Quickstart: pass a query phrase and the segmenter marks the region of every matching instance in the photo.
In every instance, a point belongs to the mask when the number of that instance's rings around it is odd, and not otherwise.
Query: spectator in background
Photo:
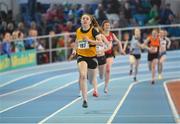
[[[18,39],[20,40],[17,41],[16,48],[16,52],[19,51],[17,52],[24,51],[25,50],[24,43],[23,38],[24,40],[24,34],[21,32],[18,33]]]
[[[2,41],[0,39],[0,55],[4,54],[3,53],[2,46]]]
[[[24,22],[19,22],[18,25],[17,30],[21,32],[26,36],[27,34],[27,30],[24,24]]]
[[[156,5],[159,9],[161,5],[161,0],[150,0],[151,2],[152,7],[154,5]]]
[[[150,10],[152,6],[150,0],[141,0],[142,8],[143,6],[144,13],[149,13]]]
[[[58,39],[56,35],[55,31],[51,30],[50,32],[49,30],[49,34],[52,42],[52,49],[55,49],[56,47],[56,46]],[[56,51],[52,51],[52,62],[56,62],[57,60],[57,58]]]
[[[68,32],[74,32],[75,30],[75,28],[71,21],[67,21],[65,25],[60,24],[58,25],[59,29],[59,30],[65,32],[63,31]]]
[[[120,28],[124,27],[128,27],[129,25],[128,21],[127,20],[124,16],[126,16],[122,13],[124,12],[120,12],[120,16],[119,25]]]
[[[120,4],[118,0],[108,0],[106,12],[107,12],[107,17],[111,24],[115,23],[113,22],[115,21],[119,21],[119,13],[120,9],[118,8],[120,8]]]
[[[124,7],[123,11],[124,9],[124,15],[125,19],[129,22],[127,23],[130,23],[130,20],[132,16],[131,15],[131,11],[130,6],[128,2],[125,2]]]
[[[94,13],[91,8],[91,5],[87,4],[85,4],[83,5],[84,11],[84,13],[93,14],[94,14]]]
[[[3,37],[2,49],[2,53],[5,54],[10,58],[11,50],[11,34],[8,32],[4,32]]]
[[[155,4],[154,4],[150,11],[149,15],[148,19],[149,17],[148,25],[154,25],[158,24],[159,20],[158,6]]]
[[[142,5],[140,0],[133,0],[133,1],[132,5],[133,3],[135,7],[135,14],[139,13],[137,14],[143,14],[144,13]]]
[[[13,23],[11,22],[7,24],[7,27],[6,31],[12,34],[15,29],[15,27]]]
[[[34,17],[35,15],[35,21],[38,27],[41,27],[42,25],[42,16],[44,12],[43,7],[45,6],[43,5],[39,2],[37,2],[36,7],[36,11]]]
[[[163,24],[171,24],[169,23],[170,21],[170,17],[175,18],[176,17],[172,10],[171,11],[170,4],[168,3],[164,6],[166,7],[163,7],[160,11],[160,19],[161,17],[160,23]]]
[[[37,30],[33,29],[30,29],[29,31],[29,35],[25,41],[25,48],[26,50],[30,49],[34,49],[35,47],[35,43],[36,41],[35,36],[36,38],[38,34]]]
[[[132,4],[133,8],[131,12],[131,14],[132,14],[134,19],[135,19],[138,24],[138,25],[143,26],[144,26],[145,23],[147,19],[147,15],[145,13],[145,9],[144,9],[140,0],[134,0],[136,1],[132,1],[131,6]]]
[[[39,36],[40,35],[43,34],[41,32],[41,28],[39,27],[38,26],[36,22],[34,21],[33,20],[30,24],[30,29],[33,29],[37,31]]]
[[[5,32],[7,27],[7,22],[5,21],[0,21],[0,32]],[[0,33],[0,35],[1,35],[1,34]]]
[[[12,10],[8,10],[7,15],[5,21],[9,22],[13,21],[13,14]]]
[[[12,35],[14,43],[16,44],[14,44],[15,48],[15,52],[20,52],[25,50],[24,43],[23,38],[24,40],[24,34],[22,32],[18,31],[14,31]]]
[[[36,22],[32,21],[30,25],[30,29],[38,30],[37,29],[37,27]]]
[[[7,19],[7,14],[4,10],[0,10],[0,16],[1,14],[0,18],[0,22],[3,21],[5,21],[6,17]]]
[[[37,4],[37,0],[28,0],[28,12],[29,16],[33,19],[30,20],[35,20],[35,16],[36,10],[37,6],[36,8]]]
[[[99,24],[102,24],[103,21],[108,19],[107,18],[107,17],[104,9],[102,5],[103,4],[98,4],[98,7],[95,11],[95,16],[98,21]]]
[[[38,51],[37,56],[37,64],[41,64],[48,63],[49,62],[48,53],[43,50],[45,50],[45,46],[46,44],[45,43],[46,41],[42,39],[38,39],[35,46],[36,46],[36,50]]]
[[[58,62],[59,61],[64,61],[65,59],[65,49],[64,51],[63,47],[65,47],[65,37],[64,36],[60,36],[56,45],[56,49],[57,48],[63,48],[59,50],[57,51],[56,52]]]

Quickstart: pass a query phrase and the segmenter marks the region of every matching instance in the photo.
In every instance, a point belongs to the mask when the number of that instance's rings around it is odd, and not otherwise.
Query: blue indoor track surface
[[[166,93],[164,83],[168,80],[180,80],[180,50],[178,51],[167,51],[167,58],[164,64],[163,77],[162,81],[157,79],[155,85],[151,85],[151,72],[148,70],[147,53],[142,54],[138,76],[138,82],[133,82],[133,76],[129,76],[129,59],[128,55],[124,56],[118,56],[114,59],[114,63],[112,66],[111,77],[109,85],[109,90],[108,94],[103,93],[104,86],[104,82],[97,77],[99,97],[92,97],[92,85],[88,83],[88,108],[82,108],[82,99],[79,95],[79,89],[78,80],[79,76],[77,68],[76,61],[58,63],[46,65],[37,66],[5,72],[0,73],[0,123],[77,123],[152,123],[176,123],[180,116],[175,115]]]

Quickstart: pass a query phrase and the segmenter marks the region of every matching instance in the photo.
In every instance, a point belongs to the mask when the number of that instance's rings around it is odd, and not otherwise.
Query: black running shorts
[[[94,57],[86,57],[78,55],[77,59],[77,63],[82,62],[80,61],[85,61],[87,64],[89,69],[95,69],[97,66],[98,61],[97,63],[97,57],[96,56]]]
[[[102,65],[106,64],[106,56],[105,55],[103,56],[99,56],[97,57],[98,63],[98,65]]]

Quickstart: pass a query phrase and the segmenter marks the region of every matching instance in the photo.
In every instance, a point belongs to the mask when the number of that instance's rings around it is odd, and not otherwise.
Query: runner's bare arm
[[[144,42],[142,46],[143,48],[144,49],[150,50],[149,49],[148,44],[150,41],[150,39],[148,37]]]
[[[87,37],[84,37],[85,40],[93,44],[98,45],[102,45],[102,41],[101,36],[99,33],[96,37],[96,40],[92,40]]]
[[[121,41],[117,38],[115,34],[113,34],[113,39],[118,43],[120,50],[124,55],[125,53],[125,51],[123,50]]]
[[[171,45],[171,40],[167,37],[165,37],[167,42],[168,42],[167,47],[169,49]]]

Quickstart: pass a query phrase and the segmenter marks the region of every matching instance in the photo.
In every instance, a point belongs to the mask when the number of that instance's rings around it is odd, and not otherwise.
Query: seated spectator
[[[141,0],[142,4],[142,6],[144,10],[145,13],[149,13],[150,10],[152,6],[150,0]]]
[[[154,25],[158,24],[159,20],[159,16],[158,9],[156,4],[154,4],[150,11],[149,15],[148,19],[149,17],[148,25]]]
[[[145,12],[145,8],[143,8],[143,7],[140,0],[135,0],[130,2],[133,2],[130,4],[134,7],[133,8],[131,11],[131,15],[132,13],[133,17],[136,21],[138,25],[143,26],[144,26],[147,19],[147,14]]]
[[[49,62],[49,59],[48,54],[49,53],[45,52],[45,46],[46,44],[45,43],[46,41],[42,39],[38,39],[36,43],[35,42],[36,46],[35,44],[36,48],[36,50],[40,52],[37,53],[37,64],[44,64]]]
[[[12,53],[11,50],[11,34],[8,32],[4,32],[3,37],[2,50],[2,54],[6,54],[9,58],[11,53]]]
[[[12,34],[15,29],[15,27],[13,23],[11,22],[7,24],[7,27],[6,31]]]
[[[29,31],[29,35],[25,41],[25,48],[26,50],[30,49],[34,49],[35,47],[35,40],[36,42],[35,36],[36,38],[38,34],[37,30],[34,29],[30,29]]]
[[[65,38],[66,37],[62,36],[61,37],[60,36],[56,45],[56,48],[62,48],[56,51],[57,59],[59,61],[64,61],[65,59],[65,50],[63,49],[65,46]]]
[[[12,35],[14,43],[16,44],[14,44],[15,46],[15,52],[20,52],[25,50],[24,43],[23,38],[24,40],[24,34],[22,32],[18,31],[14,31]]]
[[[123,11],[124,9],[124,16],[125,18],[128,22],[129,24],[130,22],[131,17],[132,19],[131,12],[130,6],[128,2],[125,2],[124,7]]]
[[[107,13],[107,17],[111,24],[115,21],[119,21],[119,14],[118,16],[120,9],[120,4],[118,0],[108,0],[107,9],[106,8]]]
[[[98,7],[95,11],[95,16],[98,21],[99,24],[102,24],[103,21],[108,19],[107,18],[107,17],[104,9],[102,5],[103,4],[98,4]]]
[[[0,19],[0,32],[1,32],[5,32],[7,27],[7,22],[5,21],[1,21]],[[1,35],[3,34],[0,33],[0,34]]]
[[[162,2],[160,1],[162,0],[149,0],[151,1],[151,5],[153,6],[156,5],[159,9],[160,7]]]
[[[65,25],[59,24],[58,27],[59,25],[59,30],[65,32],[63,31],[68,32],[75,32],[75,30],[76,30],[74,25],[73,25],[71,21],[68,21],[68,23],[67,21]]]
[[[160,23],[163,24],[167,24],[170,23],[166,20],[168,20],[170,15],[174,17],[172,18],[175,18],[175,14],[173,12],[170,7],[170,4],[168,3],[164,6],[166,7],[162,7],[160,11],[160,19],[161,17]]]
[[[128,27],[129,25],[128,21],[127,20],[124,16],[123,12],[120,12],[120,16],[119,25],[120,29],[122,27]]]
[[[19,22],[18,25],[17,30],[18,30],[24,34],[26,37],[27,33],[27,29],[24,24],[23,22]]]
[[[4,54],[3,53],[2,48],[2,42],[0,40],[0,55]]]

